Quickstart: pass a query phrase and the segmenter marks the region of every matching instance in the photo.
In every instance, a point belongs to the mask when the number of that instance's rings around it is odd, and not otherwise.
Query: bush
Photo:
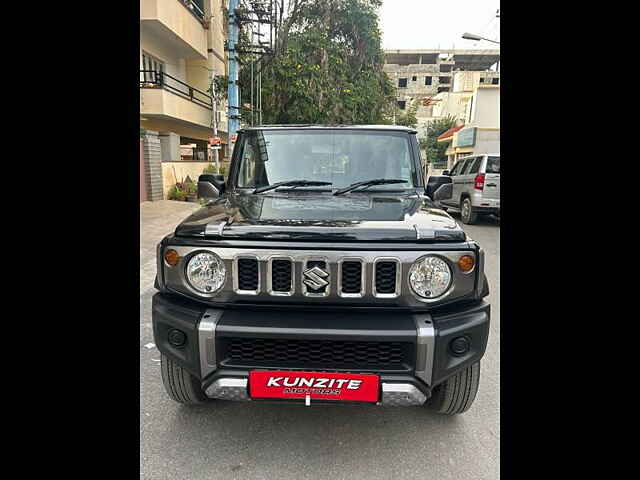
[[[212,163],[207,166],[203,171],[203,173],[216,174],[218,173],[223,175],[226,180],[227,174],[227,169],[225,165],[220,165],[219,169],[219,173],[218,171],[216,171],[215,165]]]
[[[172,187],[169,191],[168,195],[168,199],[171,200],[184,201],[186,198],[187,193],[181,189],[180,189],[177,185]]]

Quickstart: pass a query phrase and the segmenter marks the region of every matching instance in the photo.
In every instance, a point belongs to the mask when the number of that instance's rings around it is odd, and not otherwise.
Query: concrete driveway
[[[155,246],[163,236],[173,230],[177,222],[196,209],[198,205],[181,202],[146,202],[141,205],[140,296],[140,466],[141,478],[148,480],[175,479],[264,479],[279,478],[312,479],[324,478],[347,479],[492,479],[499,479],[499,372],[500,298],[499,294],[500,238],[499,222],[494,219],[480,219],[477,225],[464,227],[470,236],[482,244],[486,251],[486,271],[490,283],[492,308],[491,329],[487,351],[482,362],[480,388],[474,404],[467,413],[456,417],[439,416],[419,407],[397,408],[320,406],[314,407],[223,402],[192,409],[175,403],[165,395],[160,376],[159,353],[151,344],[153,340],[150,311],[155,271]]]

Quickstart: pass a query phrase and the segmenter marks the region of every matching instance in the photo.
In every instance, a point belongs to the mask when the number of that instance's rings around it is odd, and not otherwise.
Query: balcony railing
[[[205,21],[205,15],[203,11],[197,3],[196,3],[192,0],[177,0],[181,3],[190,11],[201,21]]]
[[[161,88],[187,99],[206,108],[212,109],[213,105],[211,97],[206,93],[162,71],[150,70],[140,70],[140,88]]]

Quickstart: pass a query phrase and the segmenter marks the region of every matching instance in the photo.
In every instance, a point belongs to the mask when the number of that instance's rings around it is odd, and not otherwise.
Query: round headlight
[[[426,256],[417,260],[412,266],[409,273],[410,284],[414,292],[420,296],[429,299],[438,297],[446,292],[451,284],[452,276],[450,267],[443,259],[433,256]]]
[[[190,260],[187,265],[186,270],[187,279],[193,288],[202,293],[214,293],[222,287],[225,281],[226,269],[223,262],[217,255],[207,252],[195,254]]]

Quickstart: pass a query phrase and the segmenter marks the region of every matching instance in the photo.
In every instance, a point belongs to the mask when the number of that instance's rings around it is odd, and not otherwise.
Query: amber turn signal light
[[[179,254],[174,250],[170,249],[165,252],[164,257],[166,263],[172,267],[174,267],[178,264],[180,259]]]
[[[472,256],[468,255],[464,255],[459,258],[459,259],[457,263],[461,271],[465,273],[470,272],[473,268],[475,264],[474,258]]]

